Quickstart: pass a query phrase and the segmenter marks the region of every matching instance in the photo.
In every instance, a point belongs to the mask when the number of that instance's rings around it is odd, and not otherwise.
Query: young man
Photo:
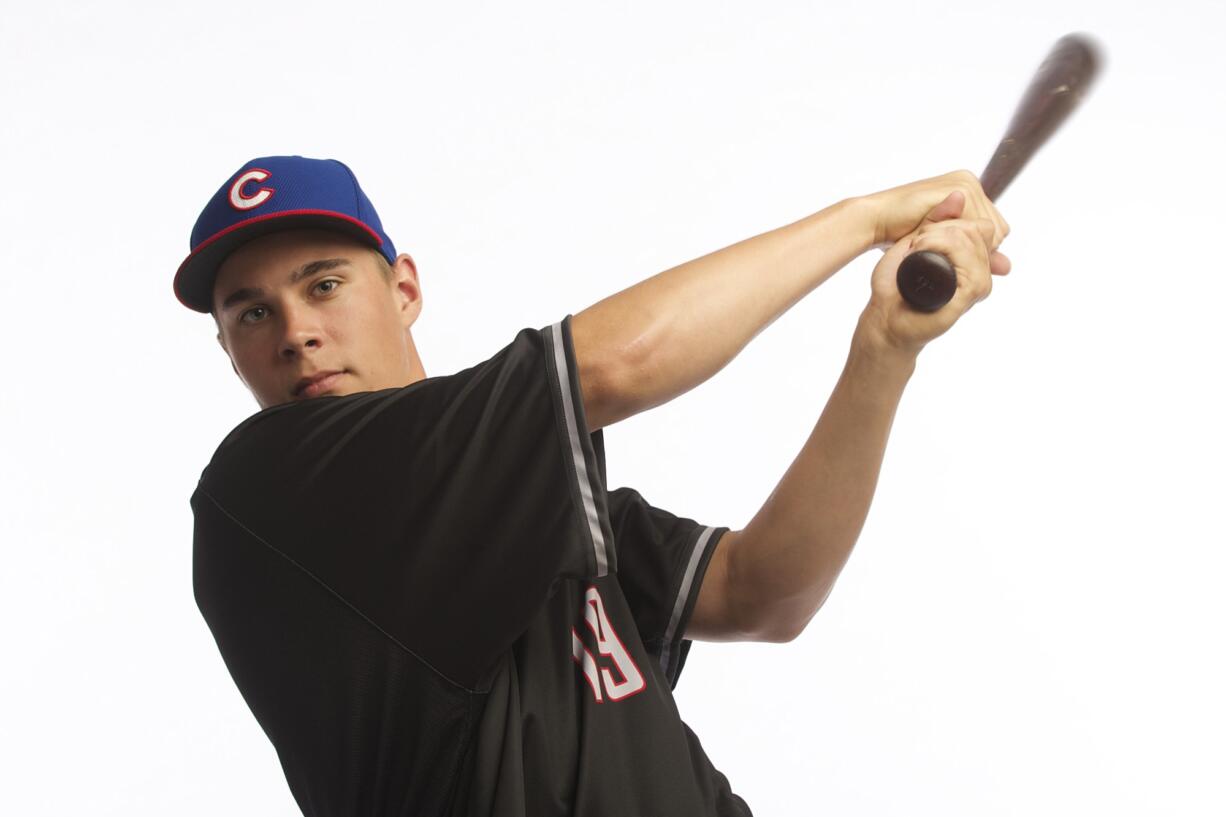
[[[224,183],[199,217],[173,287],[182,304],[215,317],[219,342],[261,408],[222,441],[194,492],[194,594],[233,679],[278,753],[293,796],[305,815],[404,814],[514,817],[751,814],[680,718],[672,695],[693,639],[785,642],[795,637],[824,602],[857,537],[869,507],[894,412],[921,348],[991,290],[991,275],[1008,273],[1009,260],[995,251],[1009,229],[970,173],[962,171],[838,203],[811,216],[661,273],[545,328],[525,328],[491,357],[452,375],[427,377],[410,333],[424,300],[413,259],[397,252],[353,174],[341,162],[265,156],[247,163]],[[632,488],[607,489],[602,427],[666,402],[713,375],[779,315],[860,252],[888,247],[873,273],[871,298],[858,323],[845,371],[813,433],[767,502],[743,530],[703,524],[654,507]],[[915,313],[898,296],[893,274],[902,258],[915,248],[942,251],[959,271],[959,293],[937,313]]]

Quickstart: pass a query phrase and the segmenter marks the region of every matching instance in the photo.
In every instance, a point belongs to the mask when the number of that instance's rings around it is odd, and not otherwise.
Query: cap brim
[[[179,301],[189,308],[202,313],[211,313],[213,292],[217,269],[227,256],[241,245],[253,239],[275,232],[297,228],[318,228],[332,230],[349,236],[376,249],[382,249],[382,239],[372,229],[350,216],[332,211],[312,210],[294,210],[259,216],[234,225],[206,239],[190,253],[180,266],[174,278],[174,291]]]

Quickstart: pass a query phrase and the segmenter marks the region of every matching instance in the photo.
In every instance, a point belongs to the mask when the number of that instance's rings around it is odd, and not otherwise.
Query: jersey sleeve
[[[210,541],[209,531],[226,529],[199,523],[203,513],[222,513],[249,541],[304,575],[452,682],[482,692],[498,657],[510,647],[563,578],[601,577],[616,569],[602,469],[586,426],[569,316],[545,329],[525,329],[488,360],[452,375],[427,378],[406,387],[287,403],[255,414],[227,436],[203,474],[191,503],[197,514],[195,550],[213,554],[207,582],[196,582],[197,601],[205,615],[225,598],[226,565],[216,563],[227,550]],[[252,637],[233,629],[226,638]]]
[[[633,488],[622,487],[608,492],[608,506],[618,557],[618,581],[632,611],[644,646],[659,662],[674,690],[693,640],[684,637],[710,560],[720,540],[730,528],[706,525],[653,506]]]

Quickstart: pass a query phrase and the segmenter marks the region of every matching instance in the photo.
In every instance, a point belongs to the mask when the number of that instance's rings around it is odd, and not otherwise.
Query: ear
[[[407,329],[415,322],[422,308],[422,293],[415,263],[409,254],[403,252],[397,256],[392,268],[393,273],[391,283],[395,292],[397,307],[401,315],[403,325]]]

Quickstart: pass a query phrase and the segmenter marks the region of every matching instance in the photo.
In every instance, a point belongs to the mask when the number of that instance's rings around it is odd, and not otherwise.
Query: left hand
[[[873,229],[872,247],[884,250],[926,224],[958,216],[970,219],[990,219],[994,226],[994,235],[991,244],[993,251],[1009,233],[1010,227],[991,200],[987,198],[977,176],[967,170],[959,170],[880,191],[860,198],[867,204]],[[992,274],[1007,274],[1009,267],[1007,259],[994,253],[990,258]]]
[[[857,332],[860,340],[873,344],[876,348],[916,355],[928,342],[946,332],[959,318],[992,292],[992,275],[1006,275],[1011,265],[1007,258],[996,250],[994,243],[999,235],[998,226],[989,218],[961,218],[963,198],[956,191],[936,205],[915,231],[892,244],[881,258],[872,274],[870,301],[861,317]],[[928,313],[916,310],[902,298],[897,285],[897,269],[902,260],[913,251],[932,250],[946,256],[954,267],[957,278],[957,289],[952,299],[938,310]]]

